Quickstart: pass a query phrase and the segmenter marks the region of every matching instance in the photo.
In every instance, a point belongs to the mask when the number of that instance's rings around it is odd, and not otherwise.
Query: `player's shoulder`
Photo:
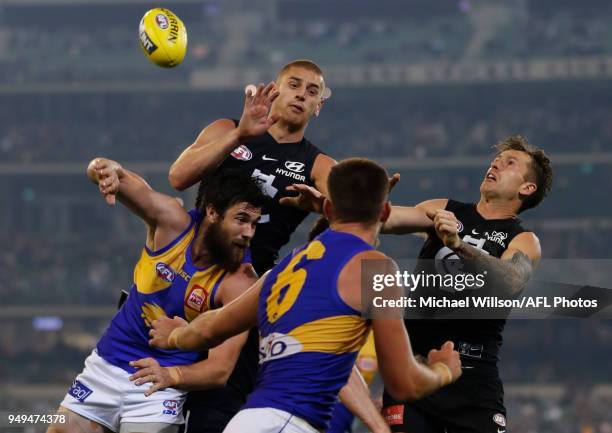
[[[251,263],[242,263],[239,268],[232,272],[229,272],[224,278],[223,283],[236,284],[243,282],[247,283],[254,282],[257,278],[257,274],[253,267]]]
[[[217,138],[229,132],[237,127],[237,121],[227,118],[221,118],[215,120],[209,124],[202,130],[202,134],[206,134],[207,138],[214,140],[216,136]]]
[[[354,255],[346,264],[342,272],[354,277],[358,277],[364,272],[369,272],[370,270],[389,271],[393,271],[398,268],[394,260],[380,251],[374,249],[368,250],[362,251]]]
[[[534,232],[528,231],[522,231],[515,236],[510,243],[508,247],[518,247],[522,246],[539,251],[541,247],[540,246],[540,240]]]
[[[242,263],[238,269],[225,275],[222,280],[219,287],[218,301],[215,301],[215,304],[225,305],[242,294],[252,286],[257,280],[257,275],[253,267],[250,263]]]

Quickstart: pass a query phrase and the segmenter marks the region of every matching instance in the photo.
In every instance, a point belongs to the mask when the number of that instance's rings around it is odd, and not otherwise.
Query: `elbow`
[[[170,184],[175,190],[182,191],[186,189],[189,185],[186,184],[184,177],[181,176],[178,169],[173,164],[168,175],[168,180]]]

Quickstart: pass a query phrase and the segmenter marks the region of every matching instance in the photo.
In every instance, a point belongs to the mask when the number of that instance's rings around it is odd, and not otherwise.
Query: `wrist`
[[[239,124],[234,130],[229,133],[232,134],[232,143],[236,143],[236,147],[243,143],[245,141],[249,139],[250,137],[244,132]]]
[[[456,240],[451,241],[447,247],[456,252],[461,251],[464,245],[464,244],[462,240],[457,236]]]
[[[178,366],[173,366],[169,367],[166,367],[167,370],[170,377],[170,381],[169,386],[172,387],[180,387],[182,384],[182,372],[180,367]]]
[[[169,349],[181,349],[179,341],[179,337],[182,331],[182,327],[178,327],[174,329],[173,329],[169,335],[167,340],[169,347]]]
[[[442,362],[436,362],[430,366],[430,369],[438,376],[439,380],[440,387],[443,387],[449,384],[453,381],[453,377],[452,373],[450,369],[447,365]]]

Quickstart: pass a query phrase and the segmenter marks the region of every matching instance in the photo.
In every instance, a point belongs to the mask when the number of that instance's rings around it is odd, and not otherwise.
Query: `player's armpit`
[[[181,191],[191,186],[197,182],[205,175],[210,172],[215,170],[223,161],[231,151],[239,145],[238,133],[234,122],[229,119],[218,119],[202,130],[194,142],[186,149],[181,154],[172,165],[170,169],[168,179],[173,188]]]

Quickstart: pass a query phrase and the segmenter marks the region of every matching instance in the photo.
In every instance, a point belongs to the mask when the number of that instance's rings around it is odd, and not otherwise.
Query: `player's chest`
[[[139,265],[135,273],[135,282],[138,293],[142,295],[144,302],[153,302],[163,308],[167,315],[178,314],[190,320],[211,308],[211,298],[214,290],[222,277],[220,270],[214,269],[203,271],[198,270],[182,260],[171,261],[147,260]]]
[[[246,172],[252,176],[260,179],[265,192],[270,196],[284,195],[285,188],[291,184],[300,183],[311,184],[310,175],[312,168],[312,164],[308,159],[306,152],[301,151],[298,145],[269,145],[265,143],[246,143],[236,148],[225,161],[224,166],[228,169]]]

